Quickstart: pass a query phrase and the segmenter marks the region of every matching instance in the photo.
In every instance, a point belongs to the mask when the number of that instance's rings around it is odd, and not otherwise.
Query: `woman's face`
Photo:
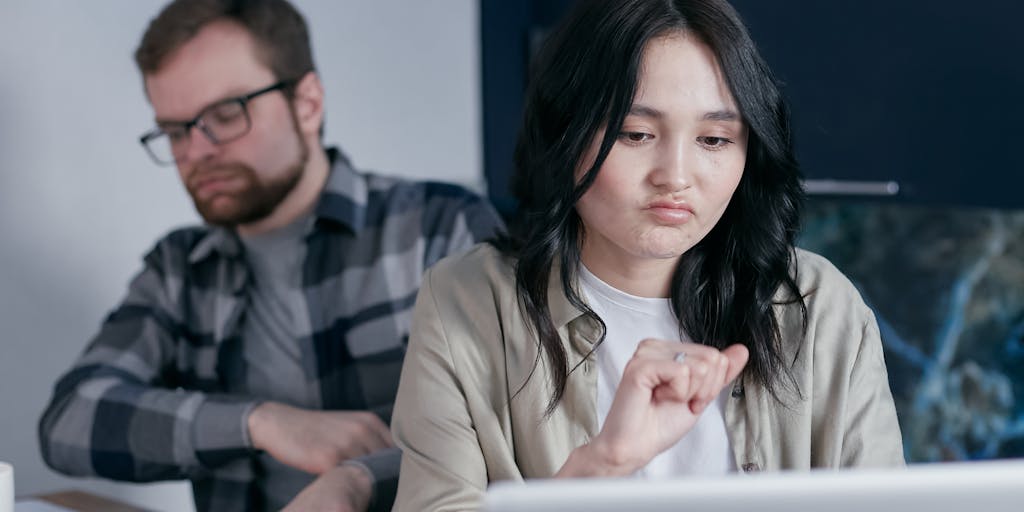
[[[747,131],[712,51],[695,36],[673,35],[650,40],[644,54],[636,96],[617,140],[592,185],[575,206],[586,231],[581,257],[590,271],[619,289],[643,295],[666,296],[669,278],[679,257],[702,239],[721,218],[741,178],[745,163]],[[657,275],[666,279],[659,290],[639,290],[629,285],[630,279],[649,279]],[[594,161],[603,133],[597,134],[578,171],[585,172]]]

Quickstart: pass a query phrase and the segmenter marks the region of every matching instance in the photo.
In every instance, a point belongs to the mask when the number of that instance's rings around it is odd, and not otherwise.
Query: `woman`
[[[582,2],[544,47],[530,92],[517,151],[517,188],[526,233],[439,263],[427,276],[419,296],[392,425],[396,441],[404,450],[396,511],[474,508],[490,481],[529,478],[608,476],[666,477],[744,471],[903,464],[901,440],[874,317],[849,282],[823,258],[793,248],[802,196],[785,107],[773,78],[734,10],[722,0],[595,0]]]

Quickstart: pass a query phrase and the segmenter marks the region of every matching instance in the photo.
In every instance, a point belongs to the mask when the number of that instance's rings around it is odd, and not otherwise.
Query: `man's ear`
[[[324,92],[322,84],[315,71],[309,71],[297,82],[293,89],[293,107],[301,133],[317,135],[323,122],[324,114]]]

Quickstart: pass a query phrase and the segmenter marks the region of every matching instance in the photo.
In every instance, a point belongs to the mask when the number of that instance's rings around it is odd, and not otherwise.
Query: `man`
[[[158,126],[140,139],[156,161],[176,165],[183,183],[207,226],[177,230],[159,241],[130,285],[126,298],[110,315],[75,366],[61,378],[39,424],[43,459],[58,472],[133,481],[191,479],[197,510],[295,509],[300,510],[390,508],[400,460],[388,427],[415,296],[423,269],[447,254],[464,249],[500,230],[500,220],[486,202],[456,186],[406,181],[356,173],[341,152],[321,146],[324,92],[314,69],[304,19],[284,0],[175,0],[152,21],[135,55]]]

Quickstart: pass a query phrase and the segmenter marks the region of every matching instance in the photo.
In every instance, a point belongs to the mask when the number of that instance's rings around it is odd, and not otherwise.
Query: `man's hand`
[[[370,476],[361,468],[350,465],[343,465],[334,468],[324,473],[316,480],[300,492],[282,512],[320,511],[331,512],[363,512],[368,508],[372,490],[372,484]]]
[[[323,474],[333,469],[345,460],[365,455],[394,445],[389,429],[375,414],[361,411],[314,411],[297,408],[274,402],[264,402],[255,408],[248,417],[250,437],[255,448],[264,451],[281,463],[312,474]]]

